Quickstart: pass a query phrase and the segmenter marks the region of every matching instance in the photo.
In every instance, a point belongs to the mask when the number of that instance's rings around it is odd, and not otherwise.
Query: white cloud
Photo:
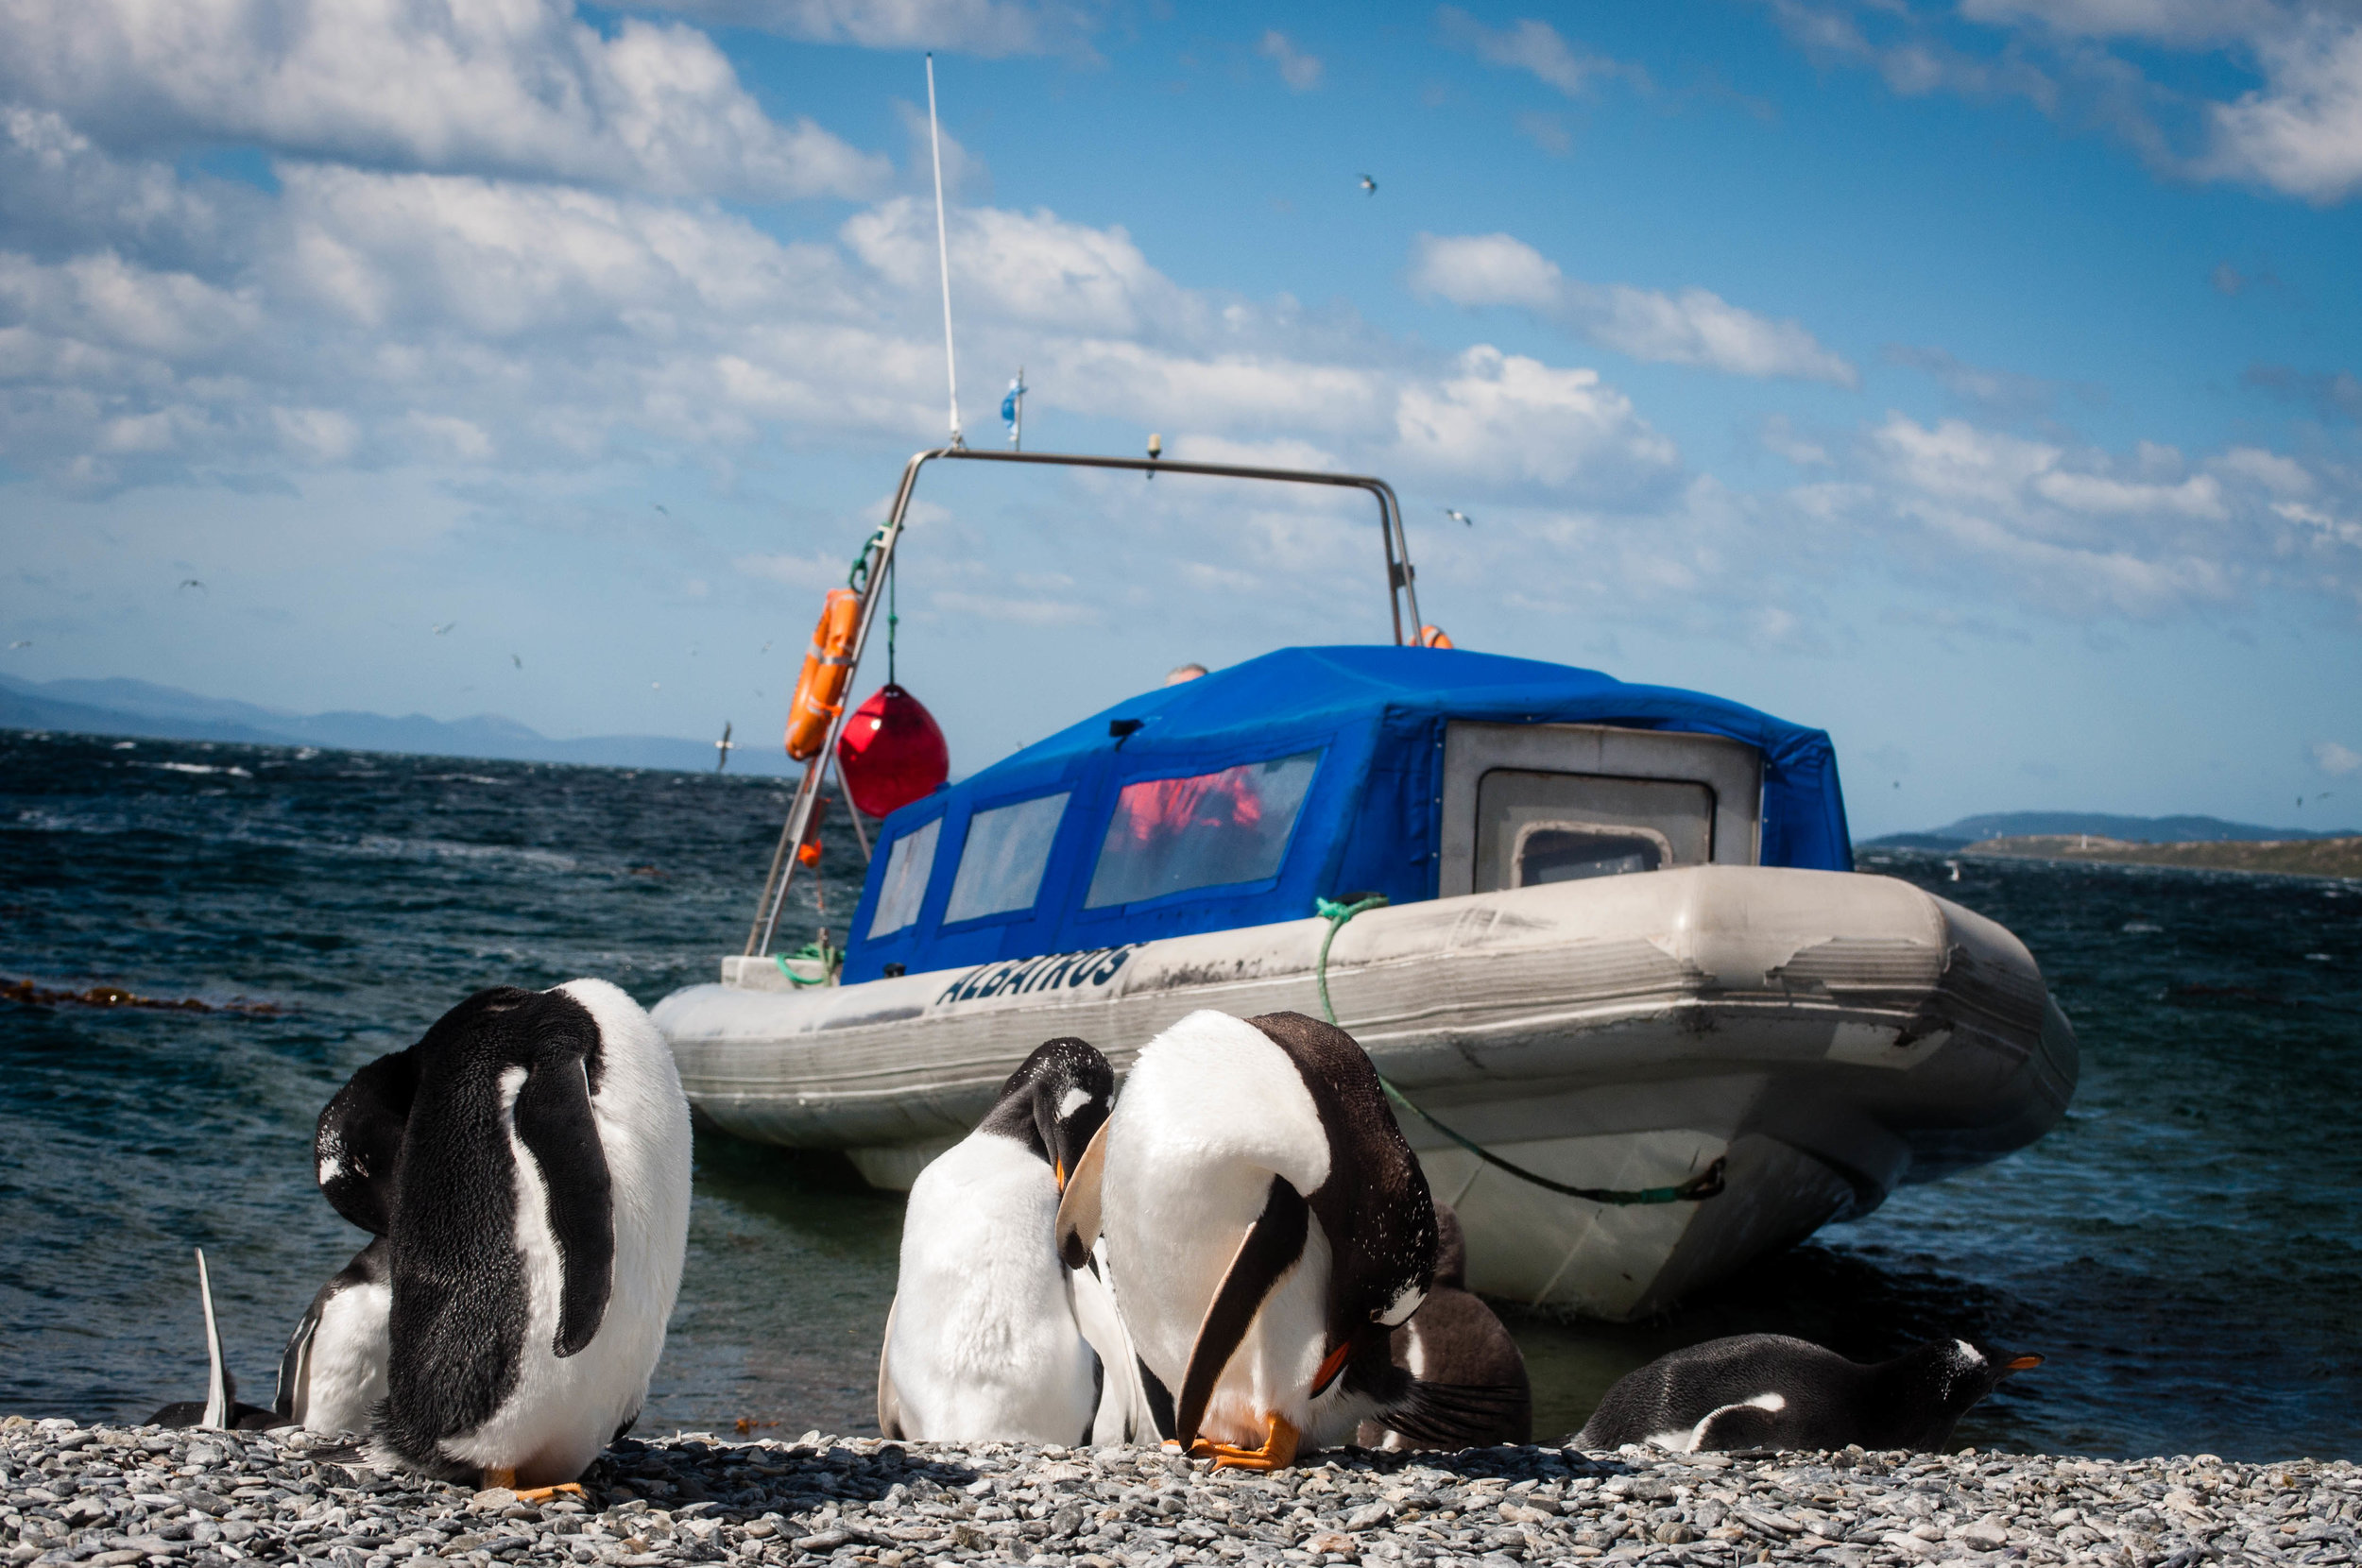
[[[1659,486],[1676,472],[1680,456],[1673,443],[1646,425],[1623,393],[1602,383],[1595,370],[1559,368],[1483,345],[1464,351],[1453,375],[1437,383],[1407,385],[1397,405],[1395,449],[1404,462],[1431,472],[1478,473],[1514,477],[1596,502],[1617,499]]]
[[[2362,769],[2362,754],[2336,741],[2316,741],[2310,749],[2316,766],[2332,776],[2345,776]]]
[[[1847,482],[1792,492],[1793,503],[1818,518],[1908,525],[1894,539],[1932,575],[1963,561],[2002,576],[2022,598],[2069,615],[2153,618],[2243,603],[2259,590],[2275,588],[2319,591],[2362,606],[2362,530],[2351,523],[2358,499],[2349,487],[2333,510],[2296,506],[2274,496],[2318,481],[2286,459],[2239,447],[2195,465],[2172,448],[2145,443],[2127,459],[1946,418],[1929,426],[1891,413],[1847,457]]]
[[[880,49],[958,51],[990,57],[1069,51],[1087,52],[1087,37],[1101,26],[1105,6],[1087,0],[1033,4],[1020,0],[641,0],[636,9],[677,12],[715,25],[756,28],[811,42],[840,43]]]
[[[1775,321],[1740,308],[1700,287],[1672,295],[1618,284],[1604,287],[1566,278],[1556,264],[1513,235],[1499,234],[1462,236],[1419,235],[1414,246],[1409,279],[1413,290],[1468,307],[1505,305],[1525,309],[1595,342],[1642,360],[1698,366],[1738,375],[1818,380],[1850,387],[1859,384],[1857,369],[1794,321]]]
[[[1446,6],[1438,11],[1438,22],[1446,39],[1491,64],[1527,72],[1569,97],[1582,95],[1598,79],[1620,76],[1646,82],[1640,69],[1574,46],[1547,22],[1528,17],[1503,28],[1494,29],[1456,8]]]
[[[2209,110],[2215,144],[2195,166],[2199,174],[2252,180],[2322,205],[2337,202],[2362,189],[2362,25],[2320,19],[2257,44],[2267,79],[2264,86]]]
[[[1291,90],[1299,93],[1308,92],[1318,86],[1323,76],[1324,64],[1320,59],[1296,48],[1285,34],[1275,28],[1264,33],[1258,46],[1258,53],[1274,61],[1282,79]]]
[[[784,126],[767,117],[710,38],[688,26],[625,18],[608,38],[576,18],[564,0],[513,0],[470,7],[394,3],[291,7],[273,0],[188,0],[161,8],[128,0],[0,0],[0,26],[11,42],[0,58],[0,88],[26,107],[52,110],[110,146],[159,146],[218,140],[251,142],[282,154],[419,169],[555,179],[667,194],[714,194],[775,198],[874,193],[890,173],[883,158],[857,150],[805,118]]]

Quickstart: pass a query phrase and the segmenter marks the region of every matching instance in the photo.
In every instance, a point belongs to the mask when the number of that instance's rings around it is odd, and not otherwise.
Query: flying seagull
[[[206,591],[206,585],[200,580],[194,578],[181,580],[176,591],[194,588],[201,591]]]
[[[731,737],[732,725],[727,719],[724,733],[720,741],[716,742],[717,750],[717,773],[725,771],[728,754],[736,748]]]
[[[1442,509],[1444,515],[1467,526],[1472,526],[1472,520],[1463,513],[1454,508],[1446,507]]]
[[[33,645],[31,639],[18,639],[10,642],[9,647],[11,651],[29,647]]]
[[[669,519],[670,515],[669,511],[662,503],[652,503],[657,511]]]
[[[761,654],[767,654],[773,643],[767,639],[759,652]]]
[[[522,667],[521,656],[512,652],[512,661],[517,669],[521,671]]]
[[[455,621],[434,626],[434,635],[440,636],[445,635],[456,625]]]
[[[1378,187],[1378,182],[1370,175],[1363,173],[1359,178],[1360,184],[1366,194],[1374,195]]]

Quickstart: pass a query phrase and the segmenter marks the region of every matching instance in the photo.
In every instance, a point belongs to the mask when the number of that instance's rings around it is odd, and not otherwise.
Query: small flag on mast
[[[1021,439],[1022,415],[1022,401],[1028,389],[1024,383],[1022,366],[1010,383],[1001,408],[1001,417],[1010,427],[1010,445],[1014,450],[1019,446]]]

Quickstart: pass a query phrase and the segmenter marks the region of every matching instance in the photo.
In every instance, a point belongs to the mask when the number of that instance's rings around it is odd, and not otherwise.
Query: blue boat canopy
[[[1763,762],[1761,864],[1851,871],[1851,849],[1834,752],[1827,735],[1704,693],[1621,682],[1597,672],[1468,651],[1387,646],[1286,648],[1216,673],[1128,699],[888,817],[853,922],[842,979],[849,983],[879,978],[890,964],[911,974],[1048,954],[1102,950],[1159,938],[1301,919],[1312,913],[1315,897],[1377,892],[1397,904],[1437,897],[1443,741],[1447,721],[1586,724],[1728,736],[1757,748]]]

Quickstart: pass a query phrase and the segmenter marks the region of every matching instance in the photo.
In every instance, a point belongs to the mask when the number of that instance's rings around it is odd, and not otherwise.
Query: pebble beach
[[[1659,1568],[1728,1568],[1750,1561],[1895,1565],[1958,1560],[2189,1568],[2203,1562],[2340,1564],[2353,1560],[2362,1473],[2349,1462],[2230,1463],[2209,1456],[2115,1461],[1991,1454],[1595,1455],[1530,1445],[1440,1455],[1341,1451],[1270,1475],[1210,1469],[1161,1449],[900,1443],[865,1439],[744,1441],[695,1434],[618,1444],[585,1476],[585,1494],[539,1503],[332,1460],[334,1446],[302,1435],[93,1427],[11,1416],[0,1423],[0,1543],[10,1565],[323,1563],[341,1568],[573,1562],[648,1568],[677,1563],[906,1563],[945,1560],[1140,1568],[1207,1561],[1429,1565],[1568,1562],[1604,1558]]]

